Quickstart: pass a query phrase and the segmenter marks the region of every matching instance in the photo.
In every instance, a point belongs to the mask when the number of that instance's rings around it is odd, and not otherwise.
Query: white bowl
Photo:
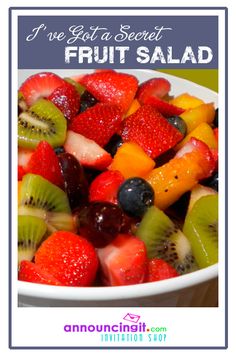
[[[207,268],[175,278],[161,281],[136,285],[113,287],[58,287],[19,281],[17,282],[19,306],[92,306],[125,306],[186,307],[206,307],[217,306],[218,302],[218,263]],[[154,77],[163,77],[169,80],[171,84],[171,94],[175,96],[182,93],[187,92],[200,98],[207,102],[214,102],[217,108],[217,94],[213,91],[189,81],[169,75],[150,70],[121,70],[119,71],[134,74],[141,82]],[[90,70],[48,70],[65,77],[91,72]],[[28,77],[33,74],[42,71],[38,70],[19,70],[19,85]]]

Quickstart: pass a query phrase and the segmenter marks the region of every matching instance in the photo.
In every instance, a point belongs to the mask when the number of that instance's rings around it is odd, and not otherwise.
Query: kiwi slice
[[[193,256],[190,243],[183,233],[171,219],[162,211],[153,205],[146,212],[136,232],[136,236],[143,240],[146,246],[148,258],[161,258],[173,266],[181,274],[194,271],[199,269]]]
[[[47,230],[47,226],[44,220],[37,217],[26,215],[28,216],[18,216],[18,264],[23,260],[27,260],[31,261],[45,234]]]
[[[72,79],[73,78],[67,77],[63,79],[65,80],[65,81],[73,85],[79,94],[81,96],[84,92],[86,88],[79,83]]]
[[[183,231],[190,241],[194,255],[198,264],[200,268],[203,268],[209,266],[218,262],[218,193],[217,194],[204,196],[197,200],[190,211],[186,216]]]
[[[27,110],[28,108],[28,107],[25,100],[23,95],[22,92],[18,91],[18,114],[20,114],[22,112]]]
[[[58,187],[42,177],[34,174],[26,174],[23,178],[19,195],[19,206],[18,211],[19,215],[26,215],[35,216],[45,220],[49,232],[53,232],[59,230],[74,231],[74,222],[66,193]]]
[[[45,140],[50,143],[54,147],[62,146],[66,138],[67,122],[64,116],[60,110],[51,102],[45,99],[40,99],[27,110],[19,114],[18,119],[18,146],[25,148],[35,148],[40,141]]]

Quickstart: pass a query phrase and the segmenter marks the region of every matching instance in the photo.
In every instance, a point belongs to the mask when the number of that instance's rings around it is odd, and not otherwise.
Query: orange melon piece
[[[148,181],[153,188],[155,193],[155,205],[160,209],[164,210],[171,205],[176,201],[186,192],[192,189],[197,183],[202,174],[202,169],[200,163],[199,165],[198,153],[192,152],[193,153],[188,153],[183,156],[178,158],[174,158],[164,165],[151,171],[145,179]]]
[[[125,116],[126,117],[127,117],[136,112],[141,106],[138,100],[136,99],[134,99],[131,104],[131,105],[128,110]]]
[[[198,106],[204,103],[204,101],[198,98],[187,93],[184,93],[180,95],[173,98],[170,102],[171,104],[186,110],[197,107]]]
[[[215,115],[215,109],[213,103],[209,103],[205,104],[205,103],[198,106],[196,107],[188,110],[182,113],[180,116],[185,122],[187,126],[187,133],[189,133],[195,129],[198,125],[204,122],[210,124],[213,122]]]
[[[117,170],[123,175],[125,179],[136,176],[143,177],[147,175],[155,166],[155,161],[150,158],[138,144],[130,142],[128,142],[119,147],[109,168],[111,170]]]
[[[204,122],[200,124],[183,139],[175,148],[177,150],[178,150],[183,147],[186,142],[191,138],[193,137],[198,139],[202,141],[207,144],[209,148],[213,149],[217,149],[218,146],[216,138],[213,130],[210,126],[210,125]]]

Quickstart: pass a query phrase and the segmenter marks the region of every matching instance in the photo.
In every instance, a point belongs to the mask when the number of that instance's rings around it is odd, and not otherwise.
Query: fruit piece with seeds
[[[40,175],[52,183],[62,188],[63,188],[63,179],[60,168],[58,158],[54,151],[52,147],[49,143],[45,141],[41,141],[32,155],[29,161],[26,169],[27,173],[30,173]]]
[[[116,132],[119,129],[122,119],[121,113],[118,107],[110,104],[99,103],[94,106],[81,113],[74,118],[70,124],[69,129],[84,136],[89,139],[93,140],[102,147],[108,143],[110,139]]]
[[[58,280],[51,274],[42,268],[41,266],[27,260],[23,260],[20,264],[18,275],[18,279],[21,281],[29,282],[34,283],[51,285],[58,286],[62,286],[62,283]]]
[[[37,217],[26,215],[28,216],[18,216],[18,264],[23,260],[27,260],[31,261],[45,234],[47,230],[47,226],[44,220]]]
[[[184,109],[181,108],[173,105],[173,104],[170,103],[157,97],[150,96],[145,102],[145,104],[150,105],[152,106],[166,118],[173,116],[177,116],[182,115],[180,114],[184,112]]]
[[[119,234],[110,244],[105,247],[98,250],[98,255],[102,271],[102,276],[104,283],[108,286],[116,286],[138,284],[144,282],[146,277],[147,269],[147,262],[146,249],[144,244],[141,240],[134,236]]]
[[[30,148],[34,149],[40,141],[46,140],[48,142],[54,147],[60,146],[64,143],[66,135],[67,124],[65,118],[61,112],[54,104],[47,100],[41,99],[34,104],[26,111],[21,113],[18,118],[18,146],[25,148]]]
[[[61,231],[59,231],[54,233],[43,242],[35,254],[35,263],[42,266],[41,267],[51,274],[65,286],[89,286],[93,283],[98,267],[98,260],[96,252],[91,243],[81,236],[72,233]]]
[[[173,147],[182,139],[183,135],[175,128],[158,112],[150,105],[143,105],[133,114],[125,119],[122,126],[122,138],[124,142],[134,142],[141,146],[146,153],[152,158],[154,158]]]
[[[120,186],[124,181],[124,177],[119,171],[115,171],[109,170],[104,172],[97,176],[91,184],[89,190],[89,201],[105,201],[110,202],[114,204],[117,204],[117,196],[118,190]]]
[[[155,205],[159,208],[164,210],[176,201],[186,192],[192,189],[198,182],[200,180],[209,176],[213,173],[215,166],[215,162],[209,149],[206,144],[194,138],[192,138],[176,155],[176,156],[167,163],[160,167],[154,169],[147,175],[146,179],[152,186],[155,192]]]
[[[199,184],[197,184],[191,191],[189,203],[188,207],[188,211],[189,213],[192,209],[197,200],[198,200],[202,197],[208,195],[213,195],[218,193],[213,189],[209,187]]]
[[[43,73],[38,73],[31,76],[27,78],[25,82],[21,85],[19,90],[22,94],[28,106],[32,106],[36,101],[44,97],[48,97],[56,88],[64,84],[65,82],[64,80],[55,74],[50,72],[41,72]]]
[[[111,155],[107,152],[94,141],[85,137],[82,135],[69,130],[67,132],[67,136],[64,145],[65,151],[75,156],[76,158],[83,166],[95,169],[102,170],[106,169],[110,165],[112,161]]]
[[[58,87],[49,95],[47,99],[54,103],[57,108],[61,111],[67,120],[71,121],[77,114],[79,112],[80,104],[80,96],[76,90],[74,86],[68,83],[64,83],[63,85]]]
[[[192,249],[197,262],[200,268],[203,268],[214,264],[218,262],[218,195],[216,194],[214,195],[209,195],[201,197],[193,206],[187,215],[185,219],[183,230],[184,234],[187,236],[191,243]]]
[[[167,95],[171,88],[170,82],[167,80],[163,78],[152,78],[140,84],[137,94],[137,98],[141,104],[145,104],[147,99],[151,97],[156,97],[161,98]]]
[[[129,74],[120,73],[113,71],[104,71],[102,72],[97,72],[90,74],[85,75],[81,80],[80,83],[86,87],[86,88],[98,101],[115,105],[119,107],[123,113],[126,113],[130,106],[135,96],[138,87],[138,83],[137,78]]]
[[[186,236],[179,229],[164,212],[152,205],[147,211],[140,223],[136,233],[136,236],[140,238],[145,244],[147,249],[147,254],[149,259],[158,258],[162,259],[173,266],[180,274],[182,274],[196,270],[197,266],[193,256],[190,243]]]
[[[85,89],[84,85],[83,87],[79,82],[77,82],[71,78],[69,77],[65,77],[64,80],[65,81],[70,84],[73,85],[77,92],[80,96],[84,93]]]
[[[18,215],[26,215],[35,216],[45,220],[49,231],[63,230],[74,231],[75,229],[73,219],[72,217],[68,199],[66,193],[58,187],[42,177],[34,174],[28,174],[24,176],[20,189]]]
[[[179,276],[178,272],[169,264],[165,261],[161,259],[155,258],[148,261],[148,273],[147,282],[151,282],[163,280]]]

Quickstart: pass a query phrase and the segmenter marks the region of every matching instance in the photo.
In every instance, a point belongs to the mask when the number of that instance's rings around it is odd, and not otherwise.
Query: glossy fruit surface
[[[98,266],[98,261],[96,253],[91,243],[82,237],[69,232],[57,231],[45,240],[35,254],[35,263],[41,265],[43,269],[47,271],[51,274],[65,286],[90,286],[94,281]]]
[[[80,211],[79,216],[79,233],[83,236],[87,238],[96,247],[103,247],[110,243],[117,235],[121,230],[123,226],[125,218],[123,212],[118,206],[108,202],[91,202]]]
[[[62,153],[58,155],[59,163],[64,183],[64,188],[69,200],[71,209],[73,209],[87,202],[88,198],[88,184],[86,180],[83,168],[78,161],[74,156],[68,153]]]
[[[151,185],[145,180],[141,178],[137,177],[133,177],[126,180],[120,187],[118,193],[118,202],[121,207],[126,214],[131,216],[138,217],[143,216],[148,207],[152,206],[154,202],[154,191]]]

